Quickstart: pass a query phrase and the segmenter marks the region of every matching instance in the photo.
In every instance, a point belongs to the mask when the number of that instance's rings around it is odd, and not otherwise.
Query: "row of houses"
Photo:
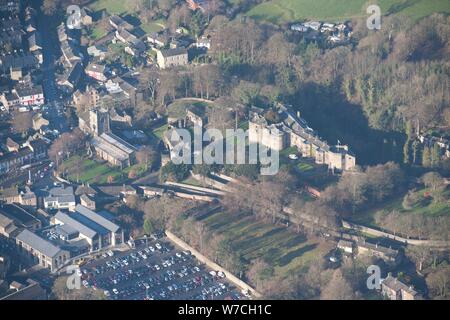
[[[117,15],[112,15],[109,19],[110,24],[115,30],[114,34],[116,39],[126,45],[125,50],[128,53],[133,56],[138,56],[144,53],[146,47],[143,41],[135,34],[135,27],[126,21],[121,17]]]
[[[19,187],[14,187],[9,189],[3,190],[0,195],[0,200],[8,204],[14,204],[14,203],[29,207],[37,207],[37,198],[35,193],[26,185],[23,189],[17,188]]]
[[[376,243],[376,244],[364,241],[365,240],[355,242],[346,240],[340,240],[337,244],[337,248],[341,250],[346,254],[353,255],[362,255],[375,257],[379,258],[392,265],[397,265],[401,262],[402,256],[400,251],[398,250],[383,246]]]
[[[38,69],[43,62],[42,45],[42,37],[40,33],[36,28],[35,18],[36,14],[35,10],[31,7],[26,7],[23,22],[20,17],[20,12],[12,11],[8,11],[7,15],[0,15],[0,73],[9,73],[12,75],[19,70],[21,73]],[[13,4],[15,1],[11,1]]]
[[[22,166],[41,160],[47,157],[48,144],[44,140],[40,139],[34,140],[27,140],[24,144],[20,145],[8,152],[0,156],[0,173],[7,173]]]
[[[445,158],[450,158],[450,142],[449,140],[442,137],[437,137],[430,135],[423,134],[419,134],[418,133],[417,138],[420,142],[422,144],[430,148],[433,148],[435,144],[436,145],[438,146]]]
[[[312,33],[318,35],[313,38],[316,38],[320,35],[327,35],[327,40],[333,43],[339,43],[348,40],[352,37],[352,30],[351,26],[347,23],[338,23],[338,24],[326,22],[312,21],[308,21],[301,23],[295,23],[290,26],[290,29],[295,32],[306,33]]]
[[[0,91],[0,101],[2,105],[2,110],[7,112],[17,110],[24,111],[28,111],[31,107],[38,108],[44,104],[45,100],[42,86],[38,84],[40,76],[36,76],[39,72],[40,67],[43,62],[42,43],[42,36],[36,26],[36,12],[31,6],[27,6],[23,12],[7,11],[8,15],[0,15],[0,74],[9,75],[9,80]]]
[[[375,257],[381,259],[391,266],[397,266],[402,260],[402,253],[398,250],[375,243],[370,243],[363,240],[359,241],[351,241],[340,239],[337,244],[337,248],[341,250],[346,255],[352,256],[354,255]],[[381,293],[386,299],[393,300],[419,300],[423,298],[412,286],[408,286],[397,278],[393,277],[390,272],[385,279],[381,279]]]
[[[19,84],[13,87],[13,89],[9,92],[3,92],[0,96],[0,100],[7,111],[11,111],[23,107],[28,109],[29,107],[40,106],[44,105],[45,99],[43,89],[41,85],[32,84],[31,82],[26,84]]]
[[[0,203],[0,235],[1,235],[7,238],[10,238],[17,234],[20,230],[25,228],[31,230],[37,230],[42,227],[42,223],[35,215],[31,214],[26,206],[23,206],[16,203]]]

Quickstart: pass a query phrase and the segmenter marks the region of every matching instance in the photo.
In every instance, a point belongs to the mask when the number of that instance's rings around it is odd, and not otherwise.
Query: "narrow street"
[[[36,3],[36,9],[38,13],[38,18],[37,23],[38,29],[44,36],[42,37],[43,53],[43,64],[42,68],[43,76],[43,88],[46,101],[46,104],[49,108],[47,117],[50,123],[50,127],[57,130],[62,133],[68,131],[68,127],[66,119],[64,115],[63,107],[63,103],[60,98],[57,87],[55,75],[55,59],[57,55],[56,51],[58,46],[57,41],[56,29],[52,27],[55,25],[49,22],[49,17],[44,15]]]

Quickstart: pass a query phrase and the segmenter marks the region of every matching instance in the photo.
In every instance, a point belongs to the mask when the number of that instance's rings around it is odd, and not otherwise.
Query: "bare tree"
[[[342,274],[342,273],[338,268],[333,274],[332,278],[322,291],[321,294],[321,299],[326,300],[353,300],[355,297],[354,291],[351,286]]]
[[[433,271],[427,275],[426,280],[427,285],[430,292],[433,298],[445,299],[449,299],[450,289],[450,266],[445,265],[434,271]]]

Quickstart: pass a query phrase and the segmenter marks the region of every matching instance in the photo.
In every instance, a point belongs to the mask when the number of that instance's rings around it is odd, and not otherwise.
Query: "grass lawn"
[[[69,180],[81,183],[92,183],[103,184],[108,182],[108,178],[109,176],[113,177],[115,183],[125,182],[128,178],[128,175],[131,170],[135,171],[137,178],[146,171],[145,165],[138,164],[124,169],[122,171],[117,167],[113,167],[104,162],[83,158],[77,155],[75,155],[65,161],[61,166],[61,170],[66,173]],[[79,170],[74,170],[74,168],[79,168]]]
[[[162,140],[163,135],[164,133],[167,129],[167,124],[163,124],[163,125],[153,130],[152,131],[152,135],[156,137],[158,140]]]
[[[245,260],[250,261],[258,258],[262,258],[269,263],[273,265],[277,274],[286,275],[290,272],[301,272],[305,270],[311,261],[322,258],[332,248],[315,240],[308,240],[303,235],[297,234],[283,227],[257,221],[250,216],[245,214],[241,214],[231,215],[226,212],[218,212],[207,217],[203,220],[210,229],[215,233],[219,233],[232,242],[233,249],[240,253]]]
[[[191,177],[189,177],[181,182],[182,183],[190,185],[195,186],[203,187],[202,183],[199,181],[190,176]]]
[[[151,33],[158,32],[165,29],[165,25],[163,20],[157,20],[159,21],[154,21],[147,23],[143,23],[139,26],[147,33]]]
[[[132,5],[134,1],[126,0],[97,0],[92,2],[89,6],[92,10],[96,11],[100,10],[105,9],[111,14],[122,14],[127,13],[130,9],[134,9]]]
[[[103,25],[99,24],[98,24],[92,29],[92,33],[91,36],[94,40],[99,39],[106,35],[107,34],[107,30],[106,29]]]
[[[305,172],[309,171],[314,169],[313,165],[312,165],[309,163],[303,162],[299,162],[297,165],[297,167],[300,171]]]
[[[287,166],[293,168],[297,176],[300,180],[305,182],[312,186],[322,189],[337,181],[339,177],[330,175],[326,165],[322,165],[316,164],[312,158],[303,158],[295,146],[291,146],[293,147],[288,147],[280,151],[280,166]],[[289,154],[296,154],[299,158],[295,160],[289,158]]]
[[[249,128],[249,124],[248,120],[246,120],[242,121],[240,124],[239,122],[238,128],[245,130],[248,130]]]
[[[185,117],[186,113],[186,109],[189,108],[195,109],[196,111],[200,111],[200,113],[205,114],[206,112],[206,108],[209,107],[213,107],[214,104],[209,103],[201,101],[186,99],[188,100],[177,100],[172,103],[167,107],[168,111],[168,116],[171,117],[176,118],[180,118]]]
[[[366,9],[369,3],[377,3],[380,7],[383,15],[394,14],[402,14],[407,16],[414,20],[427,16],[434,12],[439,12],[450,13],[450,2],[447,0],[380,0],[374,1],[358,0],[273,0],[256,6],[249,11],[247,15],[260,20],[266,20],[275,23],[283,23],[306,19],[315,19],[331,21],[341,21],[352,18],[361,17],[369,17],[366,13]]]
[[[443,201],[440,203],[434,203],[431,199],[428,201],[421,201],[417,203],[410,209],[403,208],[402,204],[404,195],[399,196],[379,206],[356,214],[352,219],[353,222],[362,224],[368,226],[377,227],[374,218],[376,214],[382,211],[386,211],[389,212],[394,210],[406,214],[423,214],[431,216],[437,216],[450,215],[450,189],[448,188],[444,191],[443,195],[447,200],[447,202]],[[421,200],[426,200],[423,196],[424,193],[429,192],[429,189],[425,188],[417,191],[421,196]]]

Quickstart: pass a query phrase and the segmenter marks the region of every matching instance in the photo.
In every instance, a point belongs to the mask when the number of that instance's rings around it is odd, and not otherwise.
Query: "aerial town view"
[[[12,300],[139,300],[152,305],[152,300],[199,301],[206,303],[233,301],[242,306],[256,301],[299,300],[450,300],[450,1],[443,0],[0,0],[0,303]],[[179,314],[190,312],[188,303]],[[268,305],[258,311],[269,314]]]

